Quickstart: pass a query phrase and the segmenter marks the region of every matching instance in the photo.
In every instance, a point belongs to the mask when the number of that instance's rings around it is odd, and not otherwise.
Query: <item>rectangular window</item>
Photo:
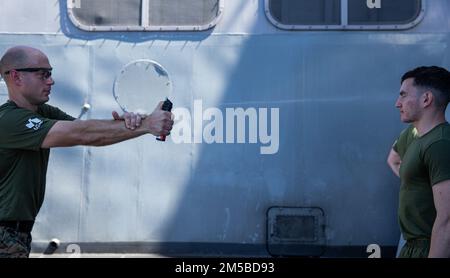
[[[219,4],[217,0],[190,0],[186,1],[174,0],[154,0],[150,1],[149,14],[149,21],[150,25],[158,26],[181,25],[206,25],[213,21],[216,18],[219,11]]]
[[[265,10],[268,20],[280,29],[291,30],[399,30],[411,28],[418,24],[424,16],[424,9],[421,0],[265,0]]]
[[[71,20],[78,28],[88,31],[199,31],[208,29],[214,27],[218,21],[223,11],[223,0],[119,0],[67,0],[68,13]]]
[[[123,0],[119,1],[115,0],[79,0],[79,8],[74,8],[73,11],[74,15],[78,21],[80,23],[87,26],[140,26],[141,20],[141,0]]]
[[[340,0],[269,0],[269,9],[274,19],[278,22],[284,25],[327,25],[340,24]]]
[[[348,5],[349,10],[348,14],[349,18],[348,23],[351,25],[385,25],[383,24],[393,25],[397,24],[399,25],[406,24],[415,20],[421,12],[421,0],[386,0],[382,1],[380,0],[376,1],[370,0],[349,0]]]

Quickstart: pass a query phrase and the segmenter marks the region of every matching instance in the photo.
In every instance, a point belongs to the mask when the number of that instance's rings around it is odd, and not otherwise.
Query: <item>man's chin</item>
[[[49,100],[48,96],[46,99],[47,100],[42,100],[37,102],[36,105],[39,105],[37,106],[42,105],[48,102]]]

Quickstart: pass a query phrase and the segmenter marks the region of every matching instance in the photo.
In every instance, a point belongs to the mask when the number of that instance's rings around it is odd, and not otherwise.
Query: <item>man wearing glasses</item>
[[[28,257],[31,249],[31,232],[35,219],[43,202],[50,147],[66,147],[79,145],[94,146],[100,146],[109,145],[150,133],[156,136],[169,134],[173,124],[171,112],[161,110],[162,101],[153,113],[142,119],[134,115],[125,115],[121,118],[116,112],[112,112],[115,120],[77,120],[55,107],[45,104],[49,99],[52,87],[55,83],[51,75],[52,68],[46,55],[38,49],[24,46],[17,46],[7,50],[0,60],[0,73],[7,85],[9,100],[4,104],[0,106],[0,257]],[[125,117],[126,124],[122,121]]]

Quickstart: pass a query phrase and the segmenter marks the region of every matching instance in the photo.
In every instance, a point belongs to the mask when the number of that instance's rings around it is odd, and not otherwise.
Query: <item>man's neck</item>
[[[417,130],[419,137],[421,137],[426,134],[438,125],[446,122],[445,115],[442,113],[438,113],[440,114],[429,116],[425,116],[423,117],[419,120],[413,123],[414,126]]]

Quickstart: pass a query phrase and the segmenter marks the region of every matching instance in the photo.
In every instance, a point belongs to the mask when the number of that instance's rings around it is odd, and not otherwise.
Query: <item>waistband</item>
[[[0,226],[5,227],[7,227],[19,232],[26,233],[30,233],[33,227],[34,223],[34,221],[0,221]]]

